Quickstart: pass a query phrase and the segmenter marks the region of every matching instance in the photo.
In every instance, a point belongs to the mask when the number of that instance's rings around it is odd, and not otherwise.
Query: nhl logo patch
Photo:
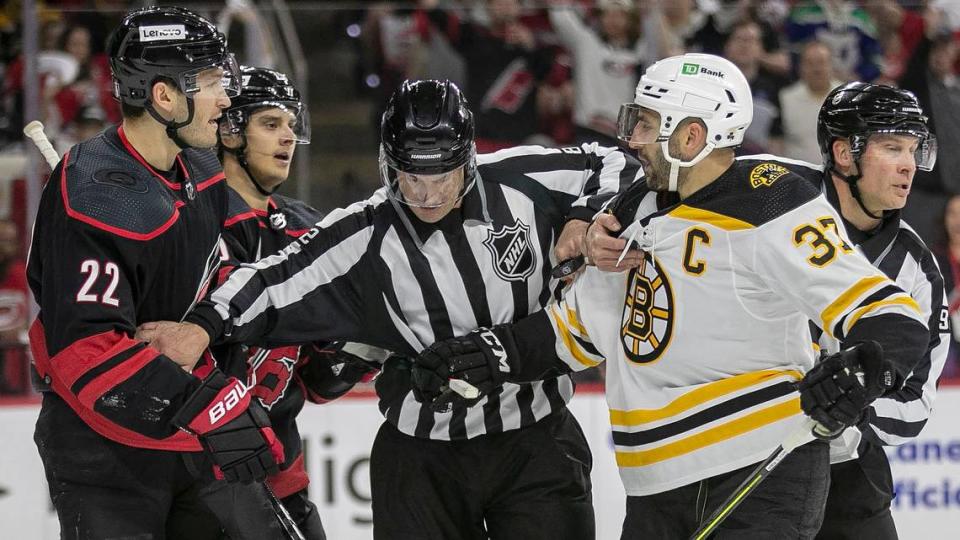
[[[786,168],[774,163],[762,163],[754,168],[750,173],[749,178],[752,188],[756,189],[762,186],[770,186],[780,178],[789,172]]]
[[[287,224],[286,216],[283,212],[278,211],[269,213],[269,218],[270,224],[272,229],[277,230],[282,230],[286,228]]]
[[[483,242],[492,255],[496,274],[505,281],[521,281],[533,274],[536,264],[536,256],[531,245],[530,234],[530,227],[518,219],[512,226],[502,228],[498,231],[490,230],[487,237]]]

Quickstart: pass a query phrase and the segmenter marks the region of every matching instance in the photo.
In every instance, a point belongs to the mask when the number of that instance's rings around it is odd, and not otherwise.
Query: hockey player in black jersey
[[[189,360],[211,339],[217,342],[247,341],[275,345],[330,339],[360,341],[410,357],[437,339],[463,334],[481,326],[522,317],[545,306],[560,284],[550,274],[556,245],[578,243],[587,222],[608,196],[637,179],[639,165],[621,152],[592,145],[562,149],[518,147],[487,155],[475,155],[473,116],[457,87],[446,81],[406,82],[392,97],[381,124],[381,176],[384,186],[369,199],[332,213],[280,253],[237,271],[181,324],[151,325],[143,334]],[[402,358],[391,358],[376,382],[384,418],[370,457],[375,539],[517,538],[586,540],[595,536],[590,489],[591,454],[578,425],[565,406],[574,393],[571,379],[565,375],[530,384],[507,384],[489,396],[458,407],[434,410],[416,400],[410,378],[410,362]]]
[[[832,205],[839,210],[850,239],[878,269],[912,296],[929,322],[929,341],[922,356],[900,389],[877,400],[863,414],[861,419],[832,443],[831,481],[824,521],[817,538],[827,540],[863,538],[895,540],[898,536],[890,508],[894,493],[891,472],[883,446],[902,444],[917,436],[929,417],[950,343],[943,280],[932,253],[899,214],[907,200],[916,170],[932,170],[936,156],[936,142],[916,97],[907,91],[883,85],[854,82],[835,89],[825,100],[818,117],[818,139],[824,159],[824,172],[814,171],[817,185],[822,187]],[[839,344],[817,328],[820,344],[826,352],[835,352]],[[803,168],[800,164],[790,167],[796,172]]]
[[[204,295],[219,265],[219,237],[227,206],[227,191],[215,152],[219,117],[239,88],[239,72],[222,34],[207,20],[181,8],[163,7],[132,11],[111,35],[108,48],[116,92],[123,109],[123,123],[71,148],[55,169],[42,195],[28,266],[29,283],[41,311],[30,329],[30,341],[43,398],[35,436],[64,539],[140,538],[220,538],[223,530],[233,539],[279,538],[282,534],[262,484],[249,484],[275,470],[282,450],[261,407],[251,400],[242,382],[226,376],[206,359],[190,369],[133,337],[137,324],[158,319],[179,319]]]
[[[221,119],[221,152],[228,188],[228,213],[224,229],[223,275],[227,275],[235,265],[255,262],[282,249],[312,228],[323,217],[320,212],[302,202],[274,193],[288,177],[297,145],[310,143],[309,117],[297,90],[283,73],[264,68],[241,67],[243,86]],[[268,411],[273,428],[284,447],[285,458],[278,472],[269,476],[267,483],[289,511],[308,540],[321,540],[326,537],[316,506],[306,497],[308,480],[296,417],[306,401],[325,402],[340,396],[362,379],[372,376],[378,368],[378,364],[369,364],[347,350],[362,352],[365,348],[352,344],[344,346],[308,344],[304,346],[290,345],[271,349],[233,345],[215,348],[214,356],[232,366],[247,366],[250,391]]]

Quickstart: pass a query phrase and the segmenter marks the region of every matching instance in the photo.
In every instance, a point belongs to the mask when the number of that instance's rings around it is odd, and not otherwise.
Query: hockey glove
[[[311,401],[321,403],[337,399],[358,383],[371,381],[380,373],[381,363],[389,354],[384,350],[354,343],[313,344],[301,347],[301,363],[297,369],[297,373]]]
[[[808,416],[819,423],[829,434],[814,430],[820,438],[835,438],[845,429],[857,423],[868,406],[892,387],[894,379],[893,366],[883,358],[883,350],[877,342],[866,341],[834,354],[822,358],[805,376],[799,384],[801,407]]]
[[[283,447],[273,432],[267,414],[257,400],[252,400],[247,388],[242,382],[234,378],[227,378],[219,369],[213,369],[172,420],[175,426],[198,436],[202,446],[214,463],[214,475],[219,479],[246,483],[263,480],[269,475],[279,471],[278,463],[285,461]]]
[[[412,370],[413,392],[418,401],[430,404],[434,411],[447,411],[455,402],[470,406],[504,383],[511,371],[509,359],[517,353],[510,330],[505,325],[490,328],[481,328],[462,336],[440,341],[426,348],[416,357]],[[479,395],[471,400],[462,397],[450,388],[450,379],[458,379],[471,384],[479,391]]]

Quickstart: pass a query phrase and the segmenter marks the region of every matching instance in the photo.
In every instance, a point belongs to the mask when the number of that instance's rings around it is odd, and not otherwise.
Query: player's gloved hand
[[[263,480],[270,474],[278,472],[280,463],[284,461],[284,449],[271,428],[269,418],[257,400],[252,400],[243,382],[233,378],[228,378],[219,370],[214,367],[172,420],[174,425],[198,436],[203,447],[214,463],[214,473],[217,478],[246,483]]]
[[[300,363],[297,368],[297,374],[308,393],[308,398],[315,402],[324,402],[333,400],[343,395],[359,382],[371,382],[380,372],[381,364],[389,355],[387,351],[374,347],[348,342],[335,342],[337,343],[311,344],[301,348]]]
[[[509,327],[503,325],[490,328],[481,328],[462,336],[439,341],[423,350],[414,360],[412,371],[413,390],[415,398],[420,402],[429,403],[435,411],[448,410],[453,403],[471,405],[501,385],[507,378],[511,371],[510,358],[516,356],[516,348]],[[450,388],[452,378],[467,382],[478,390],[479,394],[471,399],[465,398]]]
[[[819,438],[833,438],[840,435],[844,429],[857,423],[868,406],[892,387],[895,377],[892,365],[884,359],[882,347],[875,341],[865,341],[837,353],[824,357],[807,373],[798,386],[803,411],[825,429],[814,431]]]

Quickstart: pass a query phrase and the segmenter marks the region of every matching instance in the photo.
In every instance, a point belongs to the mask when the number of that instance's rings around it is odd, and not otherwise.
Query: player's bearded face
[[[178,132],[180,136],[189,146],[199,148],[213,148],[217,143],[218,121],[224,110],[230,106],[230,100],[223,86],[222,78],[223,70],[218,68],[204,71],[197,76],[197,82],[199,90],[191,95],[194,103],[194,115],[190,124],[181,128]],[[188,116],[188,106],[186,96],[180,93],[181,98],[178,102],[174,117],[178,121],[184,121]]]
[[[399,171],[397,180],[400,193],[414,214],[422,221],[429,223],[435,223],[447,215],[451,210],[459,205],[462,199],[460,195],[464,185],[464,167],[462,166],[454,170],[446,173],[433,175],[416,175]]]
[[[257,111],[251,115],[246,128],[247,147],[245,153],[250,169],[264,188],[271,189],[287,179],[296,146],[294,129],[298,118],[290,111],[275,106]]]

